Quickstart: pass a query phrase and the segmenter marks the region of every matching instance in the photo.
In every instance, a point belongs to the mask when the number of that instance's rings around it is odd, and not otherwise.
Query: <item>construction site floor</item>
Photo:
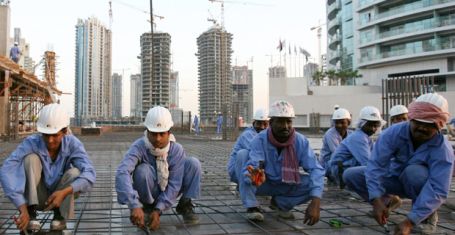
[[[292,210],[295,216],[294,220],[282,220],[269,207],[269,197],[260,197],[265,214],[265,221],[260,223],[254,223],[247,220],[245,210],[242,205],[234,186],[228,180],[226,166],[230,152],[234,142],[219,140],[213,136],[202,136],[182,135],[176,134],[177,141],[182,144],[188,155],[194,156],[200,159],[203,171],[201,199],[195,201],[196,206],[195,210],[200,219],[199,224],[195,225],[184,224],[181,216],[176,213],[175,206],[161,215],[161,228],[152,234],[330,234],[387,234],[384,228],[378,225],[368,214],[371,209],[370,205],[333,186],[326,186],[321,205],[321,219],[315,226],[309,226],[302,224],[307,204],[301,205]],[[139,230],[129,222],[129,208],[117,203],[115,187],[115,173],[117,166],[133,141],[142,136],[141,131],[132,133],[104,133],[100,136],[79,136],[91,158],[97,171],[97,180],[91,193],[82,194],[76,202],[76,219],[67,222],[68,229],[60,234],[146,234],[150,232]],[[453,182],[448,202],[439,209],[439,222],[436,234],[455,234],[454,206],[455,202],[455,185]],[[12,219],[13,214],[18,216],[18,212],[0,189],[0,234],[19,234]],[[410,208],[411,200],[404,200],[404,205],[390,215],[389,230],[393,231],[395,225],[404,219]],[[20,142],[0,142],[0,164]],[[49,229],[52,214],[47,211],[38,215],[42,225],[42,232],[35,234],[45,234]],[[318,152],[322,144],[321,137],[309,138],[311,146]],[[346,222],[339,228],[331,227],[329,222],[332,218]]]

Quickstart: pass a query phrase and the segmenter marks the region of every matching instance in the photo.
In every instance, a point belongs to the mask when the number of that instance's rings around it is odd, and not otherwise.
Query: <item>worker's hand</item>
[[[258,187],[263,184],[266,180],[264,169],[254,168],[250,164],[249,166],[248,164],[247,169],[249,173],[247,176],[250,177],[252,184]]]
[[[316,224],[319,221],[320,217],[320,198],[318,198],[314,197],[311,202],[308,206],[306,210],[304,219],[303,223],[311,226],[312,225]]]
[[[387,218],[389,217],[387,208],[380,197],[373,200],[373,215],[378,224],[383,225],[387,223]]]
[[[69,186],[63,189],[59,190],[58,190],[51,194],[51,196],[47,199],[46,203],[47,207],[43,210],[46,211],[56,208],[59,208],[66,196],[73,193],[73,189],[72,186]]]
[[[30,220],[30,218],[29,214],[27,210],[27,206],[24,204],[19,207],[20,214],[18,218],[14,217],[14,221],[17,227],[20,231],[23,231],[27,229],[28,224]]]
[[[137,226],[141,228],[143,228],[145,227],[144,218],[144,213],[142,209],[143,208],[133,208],[132,210],[131,208],[130,218],[130,222],[131,220],[132,224]]]
[[[160,212],[156,210],[153,210],[150,216],[151,220],[149,226],[150,230],[155,230],[159,229],[160,223]]]
[[[407,235],[411,233],[411,230],[413,226],[412,222],[408,219],[406,219],[395,227],[395,231],[394,234],[397,235]]]

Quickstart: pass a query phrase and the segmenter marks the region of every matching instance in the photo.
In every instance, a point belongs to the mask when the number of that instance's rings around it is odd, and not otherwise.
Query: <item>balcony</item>
[[[371,45],[397,39],[412,37],[423,34],[428,34],[433,33],[444,30],[450,30],[454,28],[455,24],[455,15],[448,15],[450,16],[445,16],[438,19],[431,19],[430,21],[422,22],[419,24],[403,26],[402,28],[398,28],[380,33],[375,37],[371,40],[361,40],[361,47],[371,46]]]
[[[334,13],[332,12],[339,11],[341,8],[341,0],[335,0],[332,4],[327,7],[327,14],[330,15]]]
[[[341,41],[341,37],[340,33],[336,33],[330,37],[329,40],[329,48],[336,51],[337,47]]]
[[[335,51],[330,51],[328,54],[329,56],[328,60],[329,58],[329,63],[333,65],[335,65],[340,58],[340,54],[342,54],[337,50]]]
[[[426,56],[436,56],[434,55],[453,53],[455,48],[455,36],[450,36],[448,37],[443,37],[439,38],[433,42],[422,43],[422,44],[417,46],[411,47],[406,47],[402,49],[398,50],[394,50],[382,52],[374,56],[362,57],[360,60],[360,67],[372,64],[381,63],[405,59],[421,57]]]
[[[341,18],[339,16],[331,20],[328,24],[328,32],[331,36],[332,35],[337,32],[336,31],[341,25]]]
[[[375,20],[379,20],[390,16],[397,15],[402,13],[409,12],[423,8],[432,6],[449,2],[454,1],[452,0],[422,0],[424,1],[415,2],[410,4],[406,4],[382,13],[376,15]]]

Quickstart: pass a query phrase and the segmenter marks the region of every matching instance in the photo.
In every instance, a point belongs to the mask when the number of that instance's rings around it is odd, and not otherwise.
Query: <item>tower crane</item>
[[[318,46],[318,56],[319,70],[323,69],[322,68],[322,64],[321,49],[321,43],[322,27],[327,23],[319,23],[318,25],[310,28],[311,31],[316,30],[317,30]]]
[[[212,3],[220,3],[221,7],[221,27],[224,28],[224,3],[230,3],[246,5],[266,6],[272,6],[267,4],[253,3],[255,2],[240,1],[222,0],[207,0],[210,1]]]
[[[133,10],[139,11],[145,14],[149,17],[150,17],[150,12],[142,9],[138,7],[121,1],[115,0],[113,0],[114,1],[114,2],[129,8]],[[111,1],[109,1],[109,8],[110,24],[112,24],[113,19],[112,14],[112,0]],[[154,14],[153,15],[153,19],[157,18],[161,20],[162,20],[166,17]],[[151,19],[147,19],[147,22],[151,23],[152,21]],[[153,22],[154,27],[156,27],[156,24],[153,20],[154,24]]]

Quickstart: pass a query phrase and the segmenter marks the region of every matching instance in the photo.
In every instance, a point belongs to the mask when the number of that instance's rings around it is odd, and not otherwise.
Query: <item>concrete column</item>
[[[9,33],[10,35],[10,10],[9,6],[5,5],[0,5],[0,55],[4,56],[9,57],[9,50],[12,46],[10,42],[9,43],[10,38]]]
[[[5,135],[8,133],[9,123],[9,112],[8,108],[9,96],[9,81],[10,83],[9,71],[5,70],[7,71],[0,72],[0,76],[4,76],[4,79],[5,83],[4,87],[0,87],[0,90],[4,90],[3,94],[0,97],[0,135]]]

